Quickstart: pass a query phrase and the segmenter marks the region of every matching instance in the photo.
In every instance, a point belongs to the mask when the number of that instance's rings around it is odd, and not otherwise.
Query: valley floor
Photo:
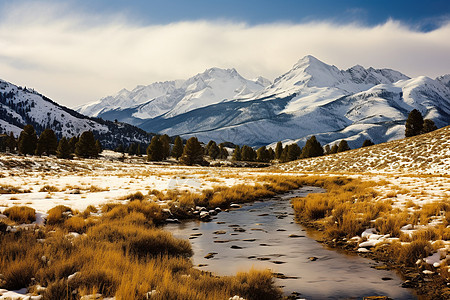
[[[420,285],[430,279],[441,278],[439,289],[443,296],[450,295],[449,287],[450,232],[450,176],[436,167],[434,174],[419,174],[415,172],[352,172],[338,173],[331,170],[314,172],[289,164],[274,168],[258,169],[217,167],[184,167],[168,163],[156,165],[145,162],[143,158],[120,157],[113,152],[105,151],[100,160],[62,160],[54,158],[22,157],[11,155],[0,155],[0,221],[8,225],[4,234],[17,232],[28,226],[10,220],[4,211],[15,206],[27,206],[36,210],[36,219],[34,224],[43,225],[48,218],[49,210],[62,204],[72,210],[72,215],[77,216],[90,209],[84,222],[90,222],[90,217],[102,218],[108,214],[108,222],[112,220],[111,213],[116,205],[132,205],[134,196],[140,194],[148,201],[160,206],[159,214],[183,206],[191,218],[202,200],[209,209],[219,206],[226,207],[235,201],[214,198],[214,194],[220,194],[226,199],[228,193],[250,186],[263,189],[265,195],[302,185],[321,186],[329,190],[325,197],[339,199],[334,202],[311,196],[312,202],[294,202],[293,206],[302,205],[297,217],[306,225],[324,231],[328,243],[377,259],[383,258],[379,248],[389,245],[393,249],[405,248],[419,241],[427,243],[409,270],[413,268],[422,281]],[[362,221],[351,226],[357,227],[343,233],[330,232],[329,228],[345,223],[345,213],[336,214],[349,204],[358,207],[361,202],[377,206],[378,214],[370,214],[362,211],[374,209],[361,206],[361,211],[351,211],[353,217]],[[311,203],[322,203],[317,215],[303,216],[304,212],[312,210]],[[291,186],[280,188],[285,178],[296,178]],[[0,299],[13,295],[21,296],[0,288]],[[168,215],[164,217],[157,215],[156,221],[178,217]],[[81,231],[72,234],[93,233],[84,227]],[[0,262],[0,266],[8,266],[8,260],[3,258]],[[0,287],[5,275],[0,268]],[[70,233],[69,227],[61,226],[64,233]],[[110,291],[102,291],[110,296],[115,295]],[[213,190],[212,195],[206,196],[208,190]],[[188,276],[201,276],[190,272]],[[253,190],[242,194],[257,193]],[[402,261],[396,261],[396,265],[402,265]],[[28,292],[40,293],[35,289]],[[420,287],[410,282],[412,287]],[[150,292],[159,287],[151,287]],[[84,294],[89,294],[89,290],[84,290]],[[201,195],[203,200],[194,195]]]

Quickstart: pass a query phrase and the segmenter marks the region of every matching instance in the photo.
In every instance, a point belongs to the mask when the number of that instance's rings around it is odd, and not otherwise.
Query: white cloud
[[[243,76],[251,78],[262,75],[272,79],[289,70],[296,61],[307,54],[311,54],[325,62],[341,68],[347,68],[357,64],[379,68],[386,67],[398,70],[410,76],[426,75],[432,77],[450,72],[450,22],[431,32],[418,32],[393,21],[374,27],[366,27],[356,24],[340,25],[324,22],[313,22],[302,24],[270,24],[253,26],[223,21],[212,22],[202,21],[146,26],[137,24],[122,16],[101,16],[75,11],[73,7],[52,5],[44,3],[28,5],[3,7],[3,14],[0,20],[0,77],[17,84],[35,88],[60,103],[71,107],[112,94],[125,87],[131,89],[140,84],[149,84],[156,81],[188,78],[213,66],[228,68],[235,67]]]

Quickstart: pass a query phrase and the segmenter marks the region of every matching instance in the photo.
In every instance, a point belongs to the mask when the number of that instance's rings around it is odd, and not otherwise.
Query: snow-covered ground
[[[179,189],[178,190],[200,191],[220,185],[225,186],[231,186],[244,183],[253,185],[252,175],[260,172],[247,169],[189,167],[166,164],[159,165],[145,162],[145,158],[126,159],[122,162],[118,159],[121,155],[111,151],[105,151],[99,160],[86,160],[78,159],[70,161],[53,158],[39,157],[22,157],[10,155],[0,155],[0,188],[10,186],[29,192],[10,194],[0,194],[0,212],[9,207],[16,205],[25,205],[33,208],[39,213],[45,214],[48,210],[58,205],[65,205],[81,211],[90,205],[96,206],[113,201],[119,201],[129,194],[139,192],[146,194],[153,190],[164,191]]]

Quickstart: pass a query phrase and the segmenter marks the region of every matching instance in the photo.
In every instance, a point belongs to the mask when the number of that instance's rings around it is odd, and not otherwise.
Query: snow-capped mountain
[[[138,142],[145,143],[149,142],[151,135],[143,130],[128,124],[116,123],[88,117],[63,106],[59,105],[48,98],[30,89],[20,87],[2,80],[0,80],[0,133],[8,133],[13,132],[16,137],[19,135],[25,125],[29,124],[33,125],[39,135],[44,129],[49,128],[53,129],[58,137],[64,136],[69,137],[80,135],[84,131],[91,130],[102,143],[103,147],[112,148],[116,146],[120,143]]]
[[[430,118],[440,127],[450,124],[450,75],[445,75],[435,79],[424,77],[410,78],[396,70],[367,68],[357,65],[344,71],[320,61],[312,56],[306,56],[297,62],[291,70],[279,77],[271,84],[264,80],[251,81],[244,79],[234,70],[210,69],[183,82],[172,83],[174,90],[144,102],[130,98],[124,100],[136,103],[135,105],[109,107],[104,100],[97,103],[103,112],[99,115],[106,119],[130,122],[145,130],[186,137],[195,136],[206,142],[211,139],[219,142],[226,141],[254,146],[265,145],[281,140],[287,143],[296,142],[302,145],[310,135],[315,135],[322,144],[330,144],[346,138],[351,147],[360,147],[363,141],[368,138],[377,143],[404,137],[404,123],[409,112],[417,108],[426,118]]]
[[[264,88],[271,83],[270,81],[262,77],[252,80],[245,79],[234,69],[227,69],[211,68],[184,81],[171,81],[154,83],[147,86],[139,86],[131,91],[125,90],[121,90],[117,95],[105,97],[96,102],[81,106],[77,108],[78,112],[92,116],[105,118],[111,120],[117,119],[132,124],[138,125],[145,120],[161,116],[168,118],[199,108],[215,104],[224,101],[240,98],[245,98]]]

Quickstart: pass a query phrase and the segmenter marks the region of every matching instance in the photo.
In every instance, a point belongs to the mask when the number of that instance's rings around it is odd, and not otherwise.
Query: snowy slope
[[[425,117],[433,120],[440,127],[450,124],[450,75],[441,76],[435,80],[425,77],[410,78],[395,70],[367,68],[357,65],[346,70],[341,70],[325,63],[312,56],[306,56],[298,61],[292,69],[279,77],[271,84],[262,78],[252,81],[245,80],[234,70],[210,69],[189,79],[169,93],[137,105],[109,108],[104,106],[101,116],[106,119],[129,122],[148,131],[159,132],[186,137],[195,136],[206,142],[211,139],[255,146],[270,144],[281,140],[287,143],[297,142],[302,146],[308,137],[315,134],[322,144],[332,144],[341,139],[347,139],[351,147],[359,147],[365,139],[369,138],[378,143],[404,137],[404,123],[411,109],[418,109]],[[130,99],[134,103],[140,102]]]
[[[78,112],[92,116],[105,118],[111,120],[116,119],[138,125],[144,120],[161,116],[168,118],[202,107],[237,98],[244,98],[266,87],[271,82],[261,76],[253,80],[244,79],[235,69],[229,69],[211,68],[184,81],[171,81],[160,83],[156,83],[146,86],[137,86],[133,91],[121,90],[117,95],[106,97],[96,102],[85,105],[77,108]]]
[[[90,118],[58,104],[33,90],[20,87],[2,80],[0,80],[0,132],[5,133],[13,132],[17,137],[26,124],[32,124],[39,135],[46,128],[50,128],[54,130],[58,137],[64,136],[69,137],[80,135],[83,131],[91,130],[101,140],[103,145],[107,147],[114,147],[117,142],[130,141],[139,141],[147,143],[150,137],[145,131],[126,124],[114,124],[113,122]]]

